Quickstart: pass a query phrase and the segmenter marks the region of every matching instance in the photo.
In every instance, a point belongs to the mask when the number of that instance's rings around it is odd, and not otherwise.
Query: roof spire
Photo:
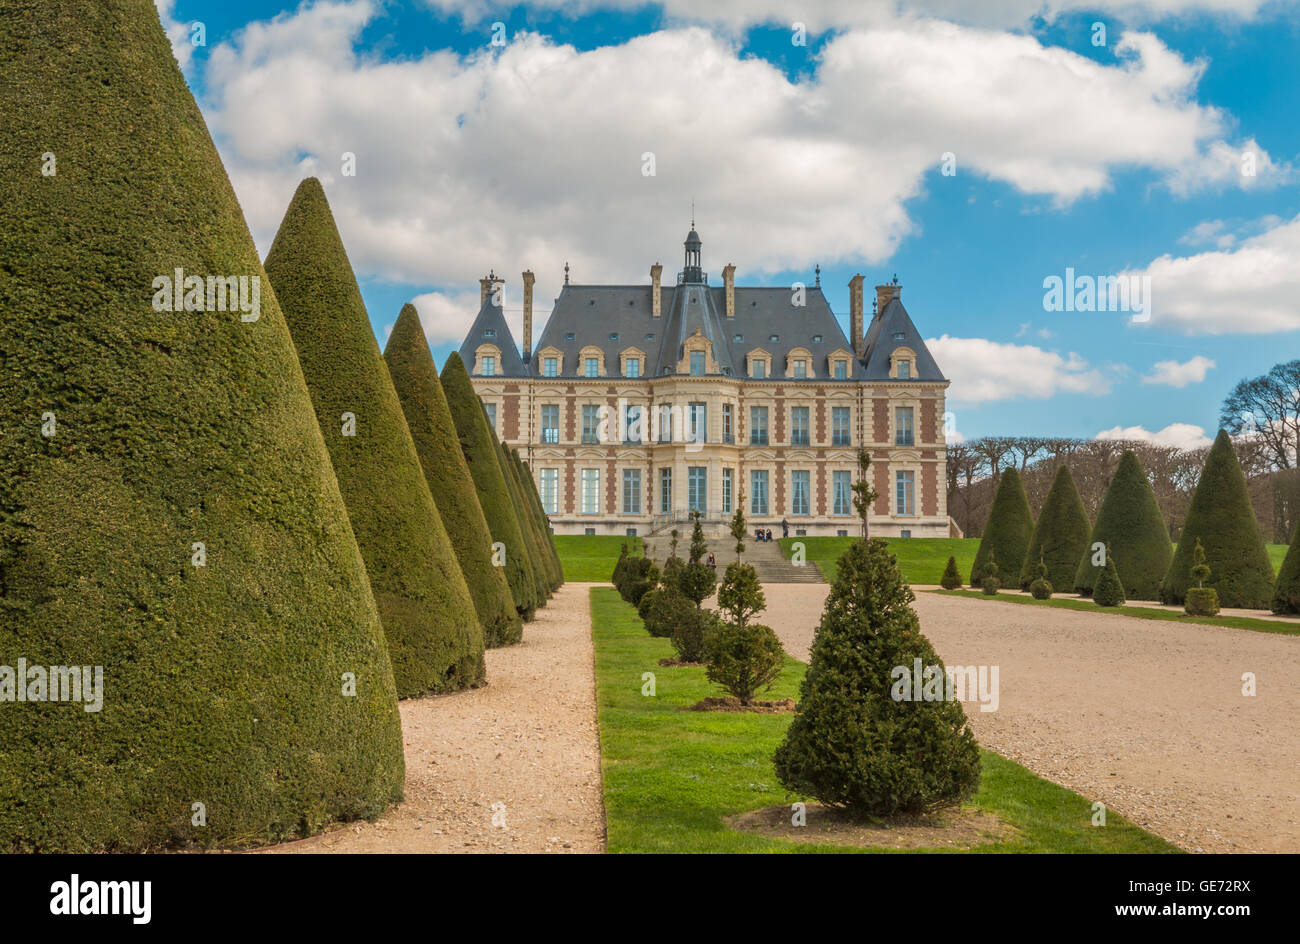
[[[695,228],[694,200],[692,196],[691,201],[691,229],[694,230]]]
[[[570,270],[569,263],[566,261],[564,268],[565,275],[564,280],[564,284],[569,284],[569,272]]]
[[[815,265],[815,274],[816,278],[815,282],[816,286],[820,286],[820,267],[819,263]]]

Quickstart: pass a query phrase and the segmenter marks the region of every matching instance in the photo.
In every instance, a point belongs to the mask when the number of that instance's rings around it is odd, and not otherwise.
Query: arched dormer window
[[[792,379],[808,379],[814,376],[812,353],[807,348],[799,346],[791,349],[786,355],[785,376]]]
[[[771,368],[772,358],[770,353],[761,348],[755,348],[746,355],[746,375],[752,379],[766,379],[771,377],[772,373]]]
[[[901,380],[916,379],[916,353],[911,349],[903,345],[894,349],[890,358],[890,378]]]
[[[682,346],[682,354],[677,367],[677,373],[693,376],[715,375],[721,372],[714,358],[711,341],[703,335],[701,329],[697,328],[694,334],[686,339]]]
[[[501,351],[495,344],[486,343],[478,346],[475,351],[475,361],[473,373],[477,376],[491,377],[500,374],[501,358]]]
[[[594,345],[587,345],[580,350],[578,357],[578,365],[579,375],[585,377],[601,377],[606,375],[603,349]]]
[[[637,378],[645,376],[647,361],[646,353],[637,347],[630,347],[623,350],[620,354],[620,374],[627,378]]]

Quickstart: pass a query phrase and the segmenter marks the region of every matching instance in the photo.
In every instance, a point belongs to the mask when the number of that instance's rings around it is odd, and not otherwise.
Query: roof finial
[[[815,265],[816,286],[820,286],[820,267],[819,263]]]
[[[695,228],[694,200],[692,196],[691,201],[691,229],[694,230]]]
[[[569,284],[569,269],[570,271],[569,263],[566,261],[564,268],[565,275],[564,282],[566,285]]]
[[[896,271],[893,276],[893,284],[896,285],[898,284],[898,277]]]

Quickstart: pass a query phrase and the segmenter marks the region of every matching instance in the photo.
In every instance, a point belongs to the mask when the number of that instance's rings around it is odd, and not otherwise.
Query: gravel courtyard
[[[959,598],[918,591],[916,605],[923,629],[946,664],[999,666],[999,710],[984,713],[972,702],[965,707],[979,742],[1049,779],[1089,797],[1191,852],[1300,852],[1300,637]],[[828,587],[823,585],[766,584],[768,610],[758,618],[774,628],[793,657],[806,660]],[[1257,695],[1242,695],[1242,674],[1255,674]]]

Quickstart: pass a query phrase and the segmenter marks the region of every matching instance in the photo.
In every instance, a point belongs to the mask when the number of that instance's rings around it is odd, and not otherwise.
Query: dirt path
[[[999,709],[988,713],[969,703],[967,711],[979,742],[1053,781],[1095,800],[1188,850],[1211,852],[1300,852],[1300,637],[959,598],[920,592],[915,603],[924,630],[947,665],[999,666]],[[806,660],[828,587],[813,585],[764,585],[769,610],[759,618],[776,630],[791,655]],[[1242,674],[1255,673],[1258,695],[1242,696]]]
[[[309,839],[264,850],[285,853],[604,852],[605,839],[589,599],[589,583],[567,583],[526,628],[522,645],[487,652],[488,687],[456,695],[409,700],[401,703],[406,759],[406,800],[375,823],[353,824]],[[493,824],[494,813],[504,813],[504,828]]]

